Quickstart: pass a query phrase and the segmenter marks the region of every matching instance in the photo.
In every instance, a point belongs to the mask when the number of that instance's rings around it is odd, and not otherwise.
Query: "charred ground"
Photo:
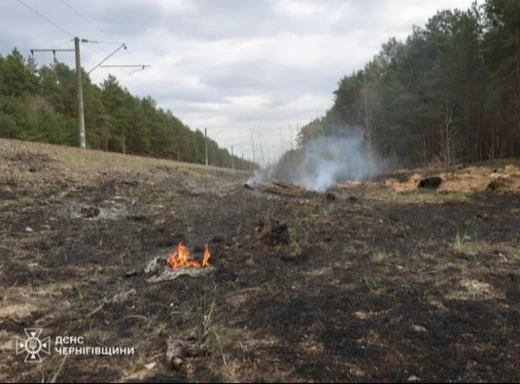
[[[486,381],[519,382],[520,372],[520,196],[515,189],[518,168],[509,161],[453,170],[441,175],[445,182],[439,190],[416,190],[418,175],[439,174],[434,169],[397,173],[374,183],[337,185],[332,199],[323,194],[283,196],[242,187],[247,175],[169,162],[0,140],[0,381],[47,381],[58,373],[58,381],[86,382],[195,381]],[[13,336],[23,336],[24,328],[42,328],[47,336],[85,336],[88,346],[135,347],[135,355],[121,356],[45,356],[42,365],[28,366],[14,351]],[[149,284],[140,272],[150,258],[169,256],[182,239],[195,254],[209,241],[216,273],[196,278],[187,277],[158,284]],[[175,372],[166,361],[166,340],[172,337],[205,346],[200,358],[187,358],[181,370]],[[277,223],[287,224],[289,244],[265,242],[265,234]],[[488,184],[499,178],[502,188],[488,189]]]

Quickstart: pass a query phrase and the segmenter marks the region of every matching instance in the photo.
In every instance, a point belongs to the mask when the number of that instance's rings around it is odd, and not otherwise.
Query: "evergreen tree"
[[[141,98],[131,95],[127,89],[122,88],[115,76],[109,75],[100,86],[93,84],[87,73],[83,71],[83,84],[86,136],[88,148],[108,151],[178,160],[203,164],[205,160],[205,137],[200,130],[193,131],[171,112],[162,110],[151,96]],[[14,49],[7,57],[0,56],[0,137],[75,146],[79,144],[78,132],[75,72],[66,65],[55,60],[52,64],[38,68],[37,64],[33,58],[25,59],[18,50]],[[209,140],[210,164],[216,166],[230,167],[231,163],[228,152],[219,148],[216,142]],[[246,161],[242,164],[236,156],[234,163],[243,165],[244,170],[257,166]]]

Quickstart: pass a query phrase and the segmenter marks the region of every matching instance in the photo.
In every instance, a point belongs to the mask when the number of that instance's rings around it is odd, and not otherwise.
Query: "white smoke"
[[[311,191],[324,192],[341,180],[361,181],[376,176],[382,172],[387,164],[374,152],[369,152],[361,134],[356,133],[343,137],[323,136],[309,142],[301,149],[297,161],[284,164],[284,158],[275,166],[268,167],[257,171],[247,183],[251,185],[274,178],[281,178]]]
[[[252,186],[270,179],[272,179],[275,173],[276,169],[276,165],[270,165],[268,166],[263,168],[257,169],[249,179],[246,184]]]

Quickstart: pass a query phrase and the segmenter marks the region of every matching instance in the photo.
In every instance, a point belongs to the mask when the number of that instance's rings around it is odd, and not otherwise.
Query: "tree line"
[[[168,159],[201,164],[205,164],[205,134],[199,130],[192,130],[170,111],[159,108],[155,100],[149,96],[141,98],[133,95],[127,89],[122,87],[115,76],[110,75],[99,85],[93,83],[87,73],[82,71],[83,84],[86,138],[87,148],[106,151]],[[6,138],[73,146],[79,146],[75,71],[63,63],[56,60],[51,64],[40,67],[32,56],[25,58],[15,47],[12,52],[5,57],[0,54],[0,137]],[[238,169],[250,170],[256,168],[255,164],[236,156],[232,157],[227,149],[221,149],[215,141],[208,137],[208,161],[210,165],[225,167],[233,166]]]
[[[301,146],[319,135],[342,135],[353,129],[362,132],[367,147],[404,165],[418,165],[436,161],[447,164],[520,156],[520,0],[486,0],[481,6],[474,2],[468,10],[443,10],[436,13],[423,28],[414,26],[410,35],[402,42],[392,37],[364,68],[342,78],[334,92],[333,105],[324,115],[303,127],[299,133],[298,140]]]

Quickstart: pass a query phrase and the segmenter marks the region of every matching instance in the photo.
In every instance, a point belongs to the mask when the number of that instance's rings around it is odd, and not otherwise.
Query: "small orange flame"
[[[203,261],[202,266],[204,268],[209,266],[209,260],[211,256],[211,253],[210,253],[208,244],[205,244],[205,249]]]
[[[208,244],[206,244],[205,249],[204,256],[202,264],[199,264],[196,260],[191,260],[190,255],[190,251],[186,247],[182,241],[178,245],[177,249],[172,255],[167,258],[167,263],[174,269],[186,268],[190,267],[197,268],[205,268],[209,266],[209,260],[211,255]]]

